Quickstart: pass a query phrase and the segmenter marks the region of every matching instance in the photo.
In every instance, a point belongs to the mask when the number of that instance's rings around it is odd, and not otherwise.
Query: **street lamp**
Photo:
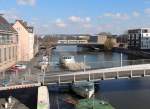
[[[120,59],[121,63],[121,68],[122,66],[122,64],[123,56],[121,52],[121,61]]]
[[[85,60],[86,56],[84,54],[84,73],[86,69],[86,65],[85,62],[86,64]]]

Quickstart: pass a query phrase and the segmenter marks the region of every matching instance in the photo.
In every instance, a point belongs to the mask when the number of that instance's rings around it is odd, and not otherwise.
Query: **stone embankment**
[[[132,50],[121,48],[114,48],[113,51],[115,52],[119,52],[131,55],[137,56],[137,57],[150,58],[150,52],[141,51],[137,50]]]

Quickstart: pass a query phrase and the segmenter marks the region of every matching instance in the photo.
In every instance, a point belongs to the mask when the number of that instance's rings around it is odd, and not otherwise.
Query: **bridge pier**
[[[48,88],[47,86],[46,86],[42,86],[38,88],[38,92],[37,105],[37,109],[50,109],[49,93]]]

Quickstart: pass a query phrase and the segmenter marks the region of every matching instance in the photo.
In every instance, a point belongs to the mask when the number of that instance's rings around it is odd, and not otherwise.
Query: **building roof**
[[[16,20],[16,23],[18,21],[29,33],[33,33],[33,29],[35,28],[32,27],[27,25],[27,22],[25,22],[22,20]]]
[[[6,19],[1,15],[0,16],[0,31],[2,31],[12,33],[17,33],[13,27],[12,27],[10,23],[8,23]]]

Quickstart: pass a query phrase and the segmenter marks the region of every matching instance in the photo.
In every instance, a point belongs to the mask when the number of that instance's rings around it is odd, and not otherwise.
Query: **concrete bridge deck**
[[[150,64],[143,64],[141,65],[137,65],[127,66],[111,68],[101,69],[94,70],[90,70],[83,72],[84,71],[80,72],[66,72],[60,73],[62,72],[55,74],[46,74],[43,79],[44,84],[58,84],[69,83],[83,81],[85,80],[92,81],[108,80],[113,79],[130,78],[139,77],[143,77],[150,76]]]
[[[17,84],[17,81],[16,84],[8,85],[9,86],[0,85],[0,91],[3,90],[9,90],[22,88],[35,87],[41,86],[41,84],[45,85],[54,84],[60,84],[76,82],[88,80],[86,81],[95,81],[106,80],[115,79],[130,78],[141,77],[145,77],[150,76],[150,64],[142,64],[138,65],[134,65],[118,67],[102,69],[89,70],[85,71],[71,72],[54,72],[54,73],[52,72],[48,74],[33,74],[26,76],[25,75],[26,82],[21,81],[21,83]],[[14,79],[12,81],[16,79],[14,77]]]

